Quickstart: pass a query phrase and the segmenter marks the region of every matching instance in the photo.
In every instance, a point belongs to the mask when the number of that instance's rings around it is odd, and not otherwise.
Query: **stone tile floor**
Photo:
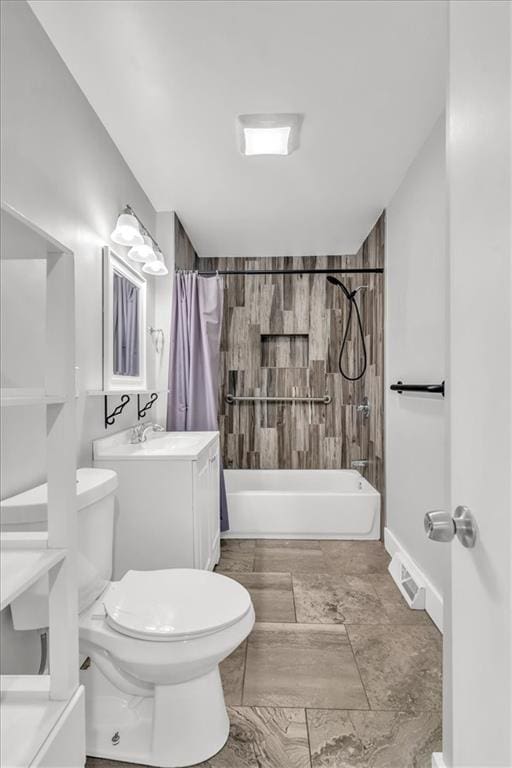
[[[257,622],[248,640],[220,665],[231,722],[231,733],[225,748],[199,768],[430,768],[432,752],[441,751],[441,636],[425,612],[409,610],[387,571],[389,559],[381,542],[265,540],[224,540],[217,570],[236,579],[251,592]],[[126,764],[90,758],[86,768],[122,768]]]

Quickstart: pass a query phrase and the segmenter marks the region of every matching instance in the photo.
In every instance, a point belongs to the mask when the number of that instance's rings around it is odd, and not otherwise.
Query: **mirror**
[[[104,344],[103,389],[107,390],[114,389],[126,391],[146,388],[146,346],[145,342],[146,310],[146,282],[144,277],[109,248],[105,247],[103,252],[104,264],[103,305]]]
[[[138,332],[139,300],[139,288],[127,278],[114,271],[113,279],[113,375],[130,376],[139,376],[139,343]]]

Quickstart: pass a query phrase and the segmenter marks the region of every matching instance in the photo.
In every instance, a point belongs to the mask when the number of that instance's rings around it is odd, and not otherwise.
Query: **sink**
[[[159,458],[193,460],[212,442],[217,438],[218,432],[152,432],[147,435],[147,440],[141,443],[131,443],[131,430],[126,430],[110,437],[97,440],[93,442],[93,452],[95,460],[107,458],[112,459],[144,459]]]

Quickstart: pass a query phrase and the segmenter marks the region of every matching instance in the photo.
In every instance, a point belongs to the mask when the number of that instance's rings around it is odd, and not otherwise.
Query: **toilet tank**
[[[96,468],[79,468],[76,475],[78,511],[77,523],[78,531],[77,576],[78,580],[79,613],[89,607],[104,589],[112,575],[115,496],[118,482],[116,473],[112,470]],[[5,531],[41,531],[47,529],[47,485],[43,484],[0,502],[0,530]],[[13,623],[16,629],[29,629],[44,628],[48,626],[48,577],[44,576],[35,586],[25,592],[11,604]]]

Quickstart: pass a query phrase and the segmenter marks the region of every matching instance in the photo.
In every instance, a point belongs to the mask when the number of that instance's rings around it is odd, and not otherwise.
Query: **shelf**
[[[31,763],[68,706],[69,700],[50,700],[50,676],[25,675],[1,676],[1,726],[2,736],[0,765],[12,768],[25,768]]]
[[[145,394],[151,394],[156,392],[157,394],[168,393],[169,389],[111,389],[109,390],[86,390],[85,392],[86,396],[96,397],[97,396],[112,396],[126,394],[130,395]]]
[[[49,405],[62,404],[66,402],[66,398],[60,395],[53,395],[46,393],[42,388],[2,388],[0,392],[0,399],[1,407],[27,406],[34,405]]]
[[[2,610],[27,589],[31,586],[56,565],[66,557],[66,549],[26,548],[21,549],[14,548],[12,536],[6,547],[2,546],[1,558],[0,605],[0,610]]]
[[[33,549],[46,550],[48,547],[48,535],[47,531],[10,531],[0,533],[1,551],[10,549],[19,550]]]
[[[46,259],[49,255],[64,254],[72,256],[72,252],[64,245],[46,233],[17,210],[2,201],[1,206],[1,224],[0,228],[1,236],[0,255],[2,260],[37,259],[35,260]]]

